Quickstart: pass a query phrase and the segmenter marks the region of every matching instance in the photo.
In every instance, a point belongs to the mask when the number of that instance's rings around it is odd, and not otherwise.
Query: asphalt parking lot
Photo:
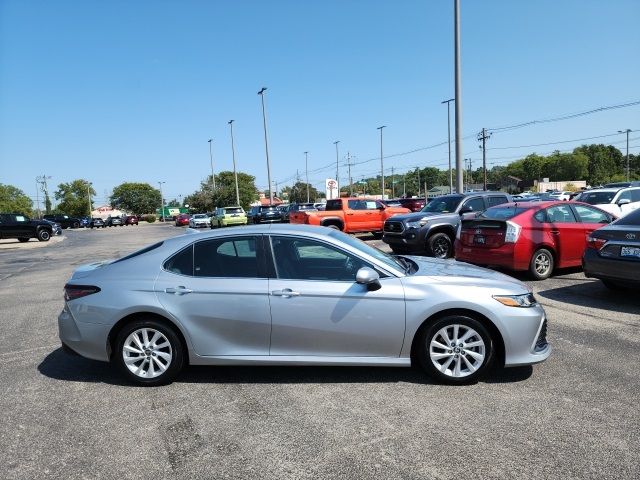
[[[57,336],[57,316],[63,306],[62,287],[75,267],[84,263],[119,256],[182,230],[168,223],[137,226],[64,232],[65,239],[40,248],[0,248],[0,300],[2,328],[0,339],[0,476],[4,479],[62,478],[169,478],[310,479],[399,478],[416,479],[489,478],[528,479],[553,478],[636,479],[640,477],[640,377],[640,299],[636,293],[613,293],[576,271],[566,271],[544,282],[529,282],[549,316],[549,339],[555,349],[549,360],[539,366],[498,371],[476,385],[457,387],[435,385],[417,369],[321,367],[189,367],[173,385],[156,388],[129,387],[111,366],[62,353]]]

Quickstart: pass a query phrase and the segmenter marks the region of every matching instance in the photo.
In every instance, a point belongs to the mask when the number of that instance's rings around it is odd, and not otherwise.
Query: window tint
[[[258,278],[257,237],[237,237],[209,240],[196,243],[194,249],[194,275],[202,277],[251,278]]]
[[[191,276],[193,275],[193,245],[191,245],[176,254],[164,263],[164,269],[173,273]]]
[[[465,201],[462,207],[463,208],[470,208],[471,210],[476,212],[485,210],[485,208],[483,198],[479,197]]]
[[[483,218],[499,219],[506,220],[511,218],[522,213],[529,209],[525,208],[521,208],[513,206],[504,206],[502,207],[495,207],[487,209],[481,216]]]
[[[346,281],[355,282],[356,272],[362,267],[367,266],[373,268],[370,264],[352,255],[327,244],[313,240],[293,237],[273,237],[271,241],[274,255],[277,277],[283,279]]]
[[[616,201],[618,201],[624,199],[631,201],[632,201],[632,194],[631,190],[627,190],[622,192],[621,192]]]
[[[339,198],[334,200],[329,200],[327,201],[325,210],[327,211],[331,211],[342,210],[342,202]]]
[[[535,220],[536,220],[541,223],[544,223],[546,220],[546,211],[544,210],[539,210],[534,216]]]
[[[580,201],[594,205],[601,204],[611,203],[612,200],[615,194],[616,193],[612,191],[604,192],[592,191],[594,192],[585,192],[580,196]]]
[[[601,211],[594,208],[587,207],[580,205],[575,205],[574,207],[582,223],[609,223],[609,215]]]
[[[506,196],[489,196],[488,199],[488,205],[489,207],[499,205],[505,203],[507,203],[508,200]]]
[[[635,189],[631,190],[631,201],[634,202],[640,202],[640,188]]]
[[[550,207],[546,211],[546,221],[550,223],[576,223],[575,217],[571,209],[568,205],[558,205]]]

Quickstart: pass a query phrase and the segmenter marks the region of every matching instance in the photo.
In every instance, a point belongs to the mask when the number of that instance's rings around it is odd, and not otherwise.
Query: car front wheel
[[[489,369],[493,361],[494,344],[490,334],[484,326],[476,319],[461,315],[453,315],[440,318],[423,330],[420,340],[419,359],[421,365],[428,375],[441,382],[451,384],[466,384],[478,381]]]
[[[154,319],[133,321],[120,331],[117,337],[113,360],[124,374],[133,382],[146,386],[155,386],[169,383],[176,377],[183,367],[184,363],[184,353],[181,341],[173,328],[155,320]]]
[[[51,234],[46,229],[42,229],[37,232],[37,236],[38,240],[42,242],[49,241]]]
[[[437,258],[445,259],[451,257],[453,252],[453,248],[451,238],[445,233],[440,232],[432,235],[427,239],[427,249],[429,253],[433,256]]]

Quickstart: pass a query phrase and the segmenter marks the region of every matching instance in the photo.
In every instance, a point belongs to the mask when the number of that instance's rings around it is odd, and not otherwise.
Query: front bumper
[[[390,247],[410,251],[425,251],[425,246],[426,234],[428,230],[427,228],[407,228],[405,224],[403,233],[391,234],[384,231],[382,241],[390,246]]]
[[[552,348],[547,339],[547,318],[542,306],[538,305],[529,308],[522,308],[499,306],[502,321],[500,331],[503,337],[505,348],[505,367],[512,367],[536,364],[544,361],[550,356]]]

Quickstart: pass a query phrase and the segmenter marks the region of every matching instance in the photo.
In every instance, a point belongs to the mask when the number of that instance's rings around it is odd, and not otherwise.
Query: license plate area
[[[621,257],[625,257],[640,258],[640,248],[636,247],[628,247],[624,246],[622,247],[621,248],[620,255]]]
[[[484,235],[476,235],[478,234],[474,235],[474,240],[473,240],[475,244],[482,245],[486,244],[486,239]]]

